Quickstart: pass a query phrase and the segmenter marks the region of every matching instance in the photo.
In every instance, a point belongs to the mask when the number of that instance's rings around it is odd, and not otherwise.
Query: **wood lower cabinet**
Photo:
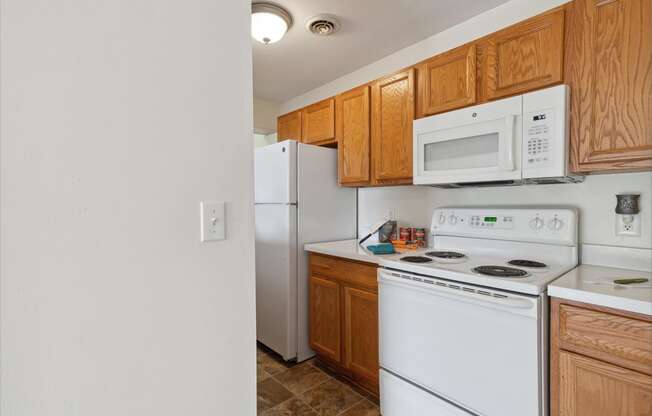
[[[476,100],[476,44],[462,46],[434,57],[418,65],[419,83],[419,118],[475,104]]]
[[[310,339],[311,347],[317,354],[318,359],[324,364],[377,396],[379,392],[379,348],[378,325],[378,293],[376,277],[376,265],[369,264],[312,253],[310,257]]]
[[[313,350],[323,356],[335,361],[339,361],[341,357],[341,338],[340,316],[341,312],[340,291],[340,286],[337,282],[312,276],[310,280],[310,343]]]
[[[371,385],[377,384],[379,375],[378,332],[378,297],[377,293],[345,286],[343,290],[344,300],[344,337],[345,341],[344,350],[344,363],[345,367]]]
[[[308,106],[302,110],[302,142],[309,144],[329,144],[335,142],[335,102],[333,97]]]
[[[370,87],[366,85],[336,96],[336,134],[338,145],[338,163],[339,183],[348,186],[355,186],[368,185],[371,181],[370,158],[371,150],[370,135],[371,131],[370,124]]]
[[[401,184],[412,183],[413,159],[413,142],[412,125],[415,114],[415,70],[412,68],[374,82],[372,89],[371,99],[372,107],[371,140],[371,159],[374,184]]]
[[[550,378],[551,382],[551,416],[639,416],[652,414],[652,317],[575,302],[552,298]]]
[[[483,51],[483,65],[481,78],[485,89],[482,96],[490,100],[518,94],[563,82],[564,32],[564,9],[558,9],[553,12],[546,13],[527,20],[490,35],[482,42],[487,44]]]
[[[568,12],[566,60],[566,79],[571,88],[571,158],[573,170],[583,172],[652,169],[652,0],[612,0],[608,1],[576,0],[568,5]]]
[[[290,140],[294,140],[301,141],[302,135],[302,116],[301,111],[296,111],[281,116],[277,118],[277,141]]]
[[[559,389],[559,410],[558,415],[569,416],[639,416],[652,414],[652,377],[586,357],[561,350],[559,354],[559,366],[561,375]]]

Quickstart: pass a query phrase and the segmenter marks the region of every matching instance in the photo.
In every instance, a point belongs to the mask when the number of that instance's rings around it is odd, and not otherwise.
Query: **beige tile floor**
[[[312,360],[294,365],[287,365],[263,347],[259,346],[257,354],[257,363],[258,391],[257,395],[258,415],[265,416],[380,416],[379,409],[374,398],[367,393],[346,382],[329,374]]]

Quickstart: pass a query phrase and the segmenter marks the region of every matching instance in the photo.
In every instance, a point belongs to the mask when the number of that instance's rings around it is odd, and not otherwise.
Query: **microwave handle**
[[[501,164],[503,170],[514,171],[514,133],[515,115],[510,115],[505,118],[505,125],[506,138],[505,136],[506,146],[502,149],[504,149],[503,159]]]

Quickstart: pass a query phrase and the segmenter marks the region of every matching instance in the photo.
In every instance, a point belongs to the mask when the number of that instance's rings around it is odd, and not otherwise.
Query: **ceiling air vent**
[[[327,36],[332,34],[336,32],[340,29],[340,24],[338,20],[335,16],[327,14],[321,14],[309,18],[306,22],[306,29],[310,32],[316,35],[321,36]]]

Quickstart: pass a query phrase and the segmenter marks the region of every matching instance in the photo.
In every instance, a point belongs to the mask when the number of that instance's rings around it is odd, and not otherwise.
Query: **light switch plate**
[[[225,212],[225,202],[207,202],[205,201],[200,203],[201,217],[201,242],[225,240],[225,225],[226,221]]]

